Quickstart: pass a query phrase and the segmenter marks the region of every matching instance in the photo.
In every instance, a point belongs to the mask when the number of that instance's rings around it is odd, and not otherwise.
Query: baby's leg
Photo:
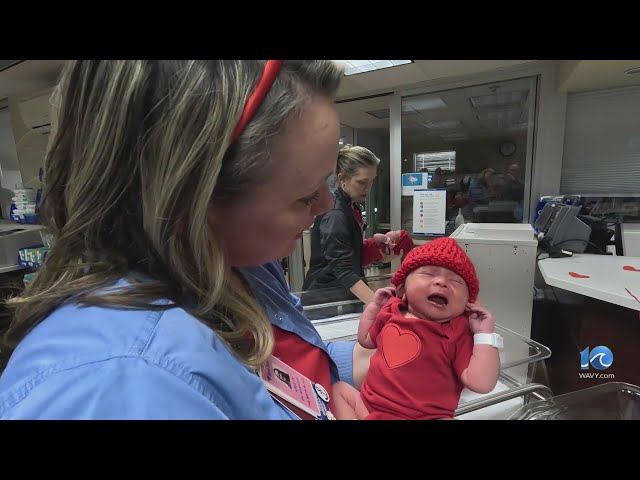
[[[366,417],[370,414],[360,395],[359,394],[356,403],[355,412],[358,419],[362,420],[367,418]]]
[[[334,400],[333,402],[335,411],[333,413],[338,420],[346,420],[361,419],[367,416],[368,412],[364,404],[360,398],[360,392],[352,386],[344,382],[340,381],[333,384],[332,389]]]

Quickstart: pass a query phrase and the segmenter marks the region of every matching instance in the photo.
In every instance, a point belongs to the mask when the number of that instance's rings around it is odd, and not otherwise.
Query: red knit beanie
[[[469,302],[475,302],[479,291],[479,283],[474,266],[466,253],[462,250],[457,241],[449,237],[442,237],[415,248],[406,256],[401,266],[395,273],[391,280],[392,283],[397,286],[403,284],[407,276],[414,270],[420,267],[429,265],[443,267],[451,270],[460,276],[465,280],[469,293]]]

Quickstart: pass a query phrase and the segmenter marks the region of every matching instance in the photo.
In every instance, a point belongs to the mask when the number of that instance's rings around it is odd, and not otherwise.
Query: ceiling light
[[[389,118],[390,112],[389,114],[389,109],[379,109],[381,110],[367,111],[366,113],[375,117],[379,119],[385,119]]]
[[[410,99],[403,100],[403,111],[405,108],[410,109],[417,111],[427,110],[440,108],[447,107],[446,103],[440,98],[432,96],[433,97],[408,98]]]
[[[375,117],[379,119],[385,119],[389,118],[390,114],[389,109],[385,107],[385,109],[374,110],[364,112]],[[402,113],[405,114],[414,113],[418,113],[418,111],[410,106],[404,105],[402,107]]]
[[[423,126],[432,129],[453,129],[462,126],[461,122],[457,120],[445,120],[443,121],[427,121],[423,122]]]
[[[522,103],[524,103],[528,95],[528,91],[514,91],[512,92],[497,92],[493,94],[470,97],[469,100],[473,107],[477,108],[489,106],[508,105]]]
[[[413,63],[413,60],[333,60],[336,62],[345,65],[345,76],[372,71]]]

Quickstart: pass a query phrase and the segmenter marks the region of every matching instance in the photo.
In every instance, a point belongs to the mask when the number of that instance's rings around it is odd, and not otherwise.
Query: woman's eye
[[[319,191],[316,191],[312,196],[301,199],[300,201],[306,205],[309,206],[318,199],[319,195]]]

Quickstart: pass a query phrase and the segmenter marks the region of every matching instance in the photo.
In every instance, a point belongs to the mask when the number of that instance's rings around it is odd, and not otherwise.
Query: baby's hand
[[[469,323],[472,334],[481,333],[494,333],[495,324],[493,316],[488,310],[471,303],[467,303],[465,311],[469,319]]]
[[[377,290],[374,295],[372,302],[379,307],[383,307],[387,302],[390,298],[395,296],[395,287],[385,287]]]

